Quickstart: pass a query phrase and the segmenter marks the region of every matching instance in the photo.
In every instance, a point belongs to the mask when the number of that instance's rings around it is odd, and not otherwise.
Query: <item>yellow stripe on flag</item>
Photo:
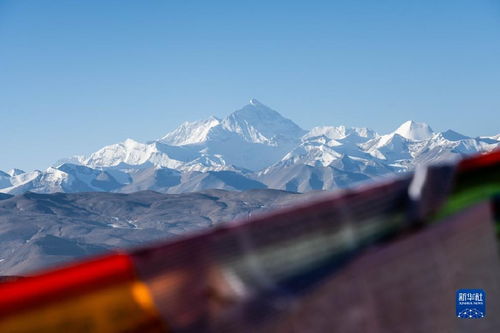
[[[55,301],[43,306],[39,306],[33,309],[17,313],[0,320],[0,332],[115,332],[165,332],[166,328],[156,310],[148,288],[143,282],[135,281],[96,290],[77,297]]]

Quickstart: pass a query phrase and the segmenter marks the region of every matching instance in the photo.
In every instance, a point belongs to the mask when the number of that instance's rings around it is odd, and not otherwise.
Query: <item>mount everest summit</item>
[[[322,126],[306,130],[253,98],[249,104],[222,119],[212,117],[202,121],[183,123],[175,130],[152,142],[143,143],[128,139],[123,142],[107,146],[87,156],[77,156],[43,171],[36,170],[30,172],[14,169],[6,172],[0,171],[0,193],[19,194],[29,191],[42,193],[63,192],[117,192],[128,193],[144,190],[152,190],[165,193],[179,193],[213,189],[241,190],[270,188],[298,192],[335,189],[376,178],[413,170],[416,164],[436,161],[494,149],[500,146],[500,135],[472,138],[453,131],[434,132],[428,124],[407,121],[391,133],[381,135],[368,128],[351,128],[343,126]]]

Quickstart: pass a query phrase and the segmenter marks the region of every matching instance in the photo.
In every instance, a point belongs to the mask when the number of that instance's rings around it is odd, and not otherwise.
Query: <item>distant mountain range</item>
[[[46,169],[27,172],[16,169],[5,172],[0,171],[0,193],[21,194],[28,191],[42,193],[67,192],[114,192],[129,193],[144,190],[152,190],[164,193],[180,193],[212,189],[242,190],[271,188],[297,192],[304,192],[312,190],[329,190],[380,177],[408,171],[414,168],[416,164],[454,158],[473,153],[492,150],[500,146],[500,134],[492,137],[469,137],[451,130],[435,133],[427,124],[407,121],[391,133],[381,135],[368,128],[350,128],[343,126],[322,126],[306,130],[253,98],[249,104],[222,119],[212,117],[203,121],[182,123],[177,129],[154,141],[143,143],[128,139],[123,142],[107,146],[88,156],[75,156]]]
[[[35,269],[120,247],[129,247],[158,239],[172,237],[236,218],[245,218],[256,213],[289,205],[322,194],[313,190],[329,190],[412,170],[416,164],[456,158],[468,154],[495,149],[500,146],[500,136],[472,138],[453,131],[435,132],[426,124],[408,121],[391,133],[381,135],[368,128],[356,128],[323,126],[305,130],[253,98],[249,104],[223,119],[212,117],[204,121],[187,122],[155,141],[143,143],[128,139],[123,142],[107,146],[88,156],[76,156],[58,163],[44,171],[25,172],[18,169],[0,172],[0,238],[0,274],[24,274]],[[289,193],[310,191],[308,194]]]

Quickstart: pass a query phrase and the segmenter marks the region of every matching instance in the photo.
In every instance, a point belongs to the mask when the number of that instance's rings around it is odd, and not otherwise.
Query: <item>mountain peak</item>
[[[9,170],[6,173],[13,177],[24,173],[26,172],[20,169],[14,168]]]
[[[261,103],[261,102],[254,98],[252,98],[251,100],[250,98],[249,104],[253,105],[254,106],[263,106],[265,105]]]
[[[104,147],[87,157],[77,156],[63,161],[44,171],[23,172],[19,170],[0,172],[0,193],[20,194],[29,191],[46,193],[53,192],[107,191],[120,192],[130,192],[143,189],[174,193],[213,188],[243,190],[250,183],[259,186],[292,191],[308,191],[312,189],[330,190],[373,178],[412,170],[416,165],[500,148],[500,136],[474,138],[465,136],[452,130],[434,133],[427,124],[408,120],[391,133],[380,135],[369,129],[343,126],[329,126],[315,127],[307,133],[292,121],[255,99],[251,99],[249,103],[222,119],[211,116],[206,120],[184,123],[161,139],[151,142],[143,143],[130,139]]]
[[[306,132],[292,121],[284,117],[279,113],[265,105],[253,97],[249,102],[240,109],[233,112],[222,120],[216,117],[212,116],[205,120],[183,123],[178,128],[162,137],[159,141],[166,144],[178,146],[205,142],[216,137],[223,138],[229,132],[238,135],[246,141],[256,143],[274,144],[275,137],[281,137],[289,139],[296,139]]]
[[[226,118],[222,122],[224,129],[239,135],[246,141],[255,143],[276,144],[275,140],[296,140],[306,132],[292,121],[284,117],[276,111],[263,104],[254,98],[252,98],[249,104],[238,110],[233,112]]]
[[[462,134],[457,132],[450,129],[446,131],[441,133],[442,137],[450,141],[458,141],[468,139],[470,139],[470,137],[468,137]]]
[[[407,139],[414,141],[418,141],[425,140],[431,137],[433,133],[433,131],[428,124],[416,122],[412,120],[408,120],[398,127],[398,128],[394,133],[399,135]]]
[[[285,117],[275,110],[266,105],[254,98],[251,98],[249,103],[238,109],[227,116],[222,122],[226,121],[229,119],[244,121],[250,124],[260,123],[265,122],[273,122],[284,123],[282,122],[292,123],[296,126],[291,120]]]
[[[204,142],[207,140],[212,129],[220,124],[221,120],[214,116],[210,116],[209,119],[192,122],[185,122],[175,130],[166,134],[165,136],[160,139],[161,142],[172,145],[183,145],[194,144]]]

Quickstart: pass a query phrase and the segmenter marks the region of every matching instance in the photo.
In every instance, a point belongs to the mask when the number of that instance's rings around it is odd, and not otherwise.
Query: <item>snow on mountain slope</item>
[[[277,112],[264,105],[255,99],[251,99],[249,104],[245,106],[241,109],[234,112],[222,121],[223,128],[231,132],[239,134],[245,141],[270,145],[278,145],[281,143],[293,142],[306,132],[292,121],[282,116]]]
[[[454,131],[449,130],[441,133],[435,133],[432,138],[422,143],[413,155],[413,163],[428,163],[446,159],[458,158],[475,153],[485,151],[490,151],[499,147],[500,147],[500,142],[487,142],[481,139],[468,137]]]
[[[263,173],[260,178],[262,182],[266,184],[269,188],[278,189],[295,192],[305,192],[313,190],[329,190],[337,188],[341,188],[368,181],[372,178],[361,172],[353,171],[348,171],[337,168],[331,165],[326,167],[322,166],[314,166],[303,164],[292,164],[283,166],[279,168],[270,168]]]
[[[1,189],[0,192],[12,194],[20,194],[29,191],[58,192],[62,190],[52,185],[51,179],[55,178],[51,171],[52,168],[49,168],[44,172],[37,170],[12,177],[10,179],[12,186]]]
[[[150,161],[161,166],[177,168],[180,164],[170,160],[167,156],[158,156],[158,151],[154,144],[144,144],[131,139],[127,139],[123,142],[107,146],[90,155],[90,156],[83,161],[83,164],[90,167],[102,167],[115,166],[121,163],[124,163],[132,165],[139,165]]]
[[[127,138],[124,142],[107,146],[92,154],[81,162],[84,165],[94,168],[104,168],[115,167],[120,169],[120,165],[139,166],[146,168],[153,166],[160,168],[165,168],[176,169],[186,171],[198,171],[219,170],[234,169],[232,166],[228,165],[222,157],[215,154],[209,154],[192,147],[184,147],[170,146],[159,142],[155,142],[144,144]]]
[[[328,166],[335,160],[340,158],[344,155],[334,150],[335,145],[332,147],[326,144],[319,143],[315,142],[305,142],[287,154],[283,158],[278,165],[303,164],[314,166],[317,165]]]
[[[448,142],[453,141],[457,141],[471,139],[471,138],[460,133],[456,132],[452,130],[446,130],[448,131],[434,134],[435,138],[441,138],[448,141]]]
[[[177,146],[201,143],[209,140],[216,141],[224,140],[232,136],[230,133],[235,134],[247,142],[271,145],[276,145],[284,141],[293,141],[297,139],[306,132],[292,121],[282,116],[277,112],[264,105],[255,99],[251,99],[250,102],[241,109],[234,112],[222,120],[212,116],[207,120],[183,123],[180,127],[162,137],[159,141],[171,145]]]
[[[393,163],[397,161],[411,158],[410,140],[394,132],[390,134],[380,136],[360,145],[360,147],[373,157],[379,159],[384,160],[388,163]]]
[[[324,136],[304,136],[302,143],[286,155],[278,162],[260,172],[258,178],[272,188],[294,191],[327,190],[339,187],[343,187],[396,172],[396,169],[374,158],[368,153],[362,150],[358,144],[359,136],[354,136],[354,142],[344,140],[350,136],[344,134],[337,136],[335,132],[335,137],[345,138],[336,140],[329,139]]]
[[[249,142],[235,133],[227,132],[228,137],[224,140],[210,140],[203,144],[198,145],[195,147],[208,156],[218,156],[224,160],[226,164],[238,169],[245,169],[253,171],[257,171],[266,167],[274,163],[296,145],[290,142],[277,145],[271,145]]]
[[[293,122],[253,98],[248,104],[221,120],[212,116],[208,120],[189,123],[185,123],[159,140],[159,142],[169,145],[185,147],[187,149],[196,150],[207,158],[217,160],[226,167],[213,167],[205,169],[213,171],[232,168],[247,169],[256,171],[264,168],[276,162],[299,142],[301,136],[307,132]]]
[[[253,98],[249,104],[222,119],[212,117],[202,121],[184,123],[176,129],[155,141],[143,143],[128,139],[123,142],[106,146],[87,157],[77,156],[62,161],[44,171],[25,172],[18,170],[0,173],[0,192],[17,194],[29,191],[45,193],[56,192],[106,191],[111,192],[131,192],[143,190],[153,190],[165,193],[178,193],[215,188],[237,190],[266,187],[294,191],[327,190],[411,170],[418,164],[456,158],[479,152],[492,150],[500,147],[500,135],[472,138],[451,130],[435,133],[428,124],[411,121],[404,122],[393,132],[381,135],[368,128],[352,128],[344,126],[319,126],[306,131],[287,118]]]
[[[113,191],[123,186],[120,182],[118,182],[112,174],[104,170],[94,169],[84,166],[67,163],[60,166],[56,169],[69,176],[66,184],[64,184],[65,188],[65,192],[99,191]]]
[[[354,127],[350,128],[345,126],[339,126],[335,127],[331,126],[319,126],[313,128],[303,136],[303,140],[318,137],[324,137],[335,140],[340,139],[344,139],[349,136],[356,136],[360,138],[365,141],[369,139],[373,138],[378,135],[374,131],[367,128],[358,128]]]
[[[186,122],[173,131],[167,134],[158,141],[160,141],[167,144],[177,146],[199,143],[207,141],[209,135],[212,128],[217,126],[221,123],[219,119],[213,116],[208,119],[200,121],[192,122]]]
[[[488,139],[491,140],[500,141],[500,134],[496,134],[498,135],[490,136],[483,136],[479,137],[479,139],[488,140]]]
[[[400,136],[409,140],[418,141],[429,139],[432,136],[433,132],[429,125],[422,123],[415,122],[410,120],[402,124],[394,133],[400,135]]]
[[[257,170],[265,167],[278,160],[297,143],[300,137],[305,131],[288,119],[254,99],[247,105],[221,120],[212,116],[207,120],[183,124],[157,141],[145,144],[129,139],[121,143],[107,146],[85,158],[81,160],[81,164],[94,168],[116,167],[122,164],[151,166],[187,171],[214,171],[244,169]],[[251,156],[260,156],[257,160]]]
[[[26,172],[20,169],[14,168],[9,170],[6,173],[11,176],[16,176],[24,173]]]
[[[0,170],[0,189],[3,188],[11,186],[11,180],[10,182],[11,175],[10,175],[7,173]]]
[[[197,191],[214,188],[228,190],[236,190],[240,191],[254,189],[264,189],[268,187],[261,182],[253,179],[247,175],[232,171],[209,171],[204,173],[198,172],[183,173],[180,184],[170,188],[165,193],[181,193]]]
[[[19,175],[11,178],[11,182],[12,186],[0,189],[0,192],[15,194],[20,194],[28,191],[42,193],[64,192],[68,193],[75,192],[106,191],[112,191],[122,186],[111,175],[104,171],[90,168],[80,165],[68,164],[64,164],[56,168],[50,167],[44,171],[35,171]]]
[[[41,176],[42,172],[38,170],[33,170],[35,171],[28,172],[15,176],[11,177],[11,182],[13,186],[18,186],[23,185],[32,181]]]

